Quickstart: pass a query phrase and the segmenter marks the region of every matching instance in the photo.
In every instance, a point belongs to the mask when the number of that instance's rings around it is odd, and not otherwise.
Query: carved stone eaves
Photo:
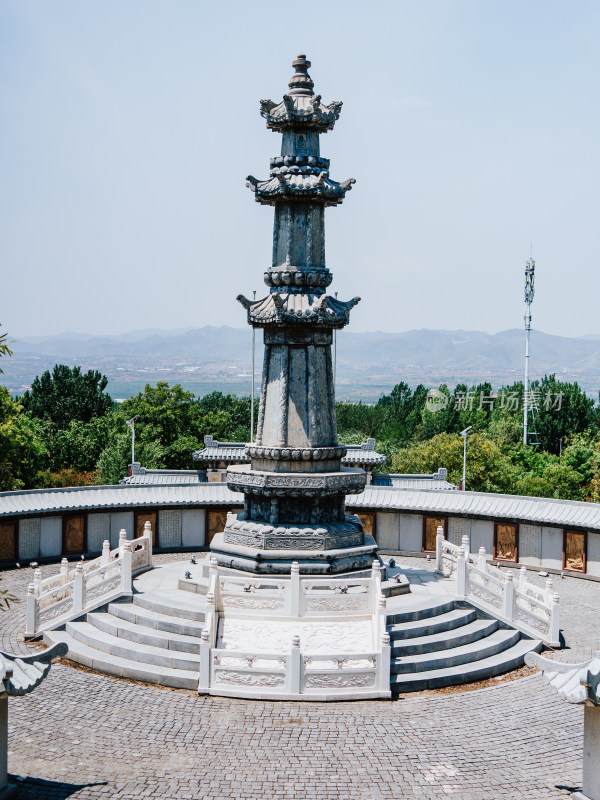
[[[536,653],[530,652],[525,657],[526,664],[541,670],[545,682],[558,693],[559,697],[567,702],[576,704],[588,702],[596,706],[600,705],[600,693],[599,689],[600,679],[600,654],[596,654],[596,657],[586,662],[578,663],[564,663],[545,658]]]
[[[249,324],[259,326],[271,324],[286,325],[294,325],[317,324],[333,328],[344,328],[349,322],[350,310],[359,302],[360,298],[356,297],[349,301],[341,301],[330,296],[305,293],[271,293],[267,297],[253,301],[240,294],[237,298],[247,311]]]
[[[332,130],[340,115],[343,103],[339,101],[332,101],[328,104],[322,102],[320,95],[314,96],[298,95],[294,96],[285,94],[283,100],[278,104],[271,100],[260,100],[260,114],[266,121],[268,128],[278,133],[290,128],[304,128],[324,132]]]
[[[340,183],[330,178],[327,170],[306,166],[308,167],[284,167],[274,168],[271,172],[271,176],[266,180],[258,180],[252,176],[248,176],[246,185],[254,191],[256,201],[265,205],[274,205],[277,201],[288,200],[302,200],[320,203],[326,206],[333,206],[341,204],[345,195],[356,181],[353,177]]]

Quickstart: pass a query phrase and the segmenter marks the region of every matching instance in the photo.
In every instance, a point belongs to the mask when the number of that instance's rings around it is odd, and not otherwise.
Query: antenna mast
[[[529,346],[531,326],[531,306],[534,296],[534,282],[535,262],[531,256],[525,265],[525,281],[524,296],[526,307],[526,311],[524,319],[525,323],[526,338],[525,359],[524,399],[523,445],[528,446],[528,418],[530,405],[529,400]]]

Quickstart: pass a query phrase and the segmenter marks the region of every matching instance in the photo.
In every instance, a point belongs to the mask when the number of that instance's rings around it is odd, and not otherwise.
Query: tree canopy
[[[337,405],[338,435],[342,443],[357,444],[372,436],[389,461],[378,470],[388,472],[433,472],[442,467],[448,468],[450,480],[458,484],[462,476],[463,440],[460,432],[471,425],[468,441],[467,488],[472,490],[600,501],[600,446],[598,407],[576,383],[561,382],[552,374],[531,384],[535,411],[529,447],[522,444],[523,383],[517,382],[494,391],[489,381],[470,387],[460,383],[452,389],[443,383],[435,392],[422,385],[412,388],[402,381],[375,404],[341,403]],[[131,431],[125,421],[135,416],[135,459],[147,468],[194,469],[193,451],[202,448],[204,436],[211,434],[221,441],[250,441],[250,398],[214,392],[199,398],[179,385],[160,382],[115,405],[106,391],[108,380],[97,371],[82,372],[81,368],[57,365],[34,380],[31,390],[20,400],[11,399],[6,389],[0,389],[0,490],[95,483],[115,483],[126,475],[131,458]]]
[[[92,370],[82,373],[81,368],[58,364],[51,371],[45,371],[41,376],[34,379],[31,390],[26,391],[22,398],[23,407],[34,417],[53,422],[58,428],[65,429],[74,421],[88,422],[95,417],[105,415],[111,410],[113,402],[109,395],[104,392],[109,380],[97,370]]]

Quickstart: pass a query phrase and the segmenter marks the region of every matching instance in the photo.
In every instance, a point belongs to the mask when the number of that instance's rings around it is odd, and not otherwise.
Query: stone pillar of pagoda
[[[270,175],[266,180],[246,179],[258,203],[275,207],[272,264],[263,274],[269,293],[258,301],[237,297],[247,311],[249,325],[263,329],[265,353],[256,441],[246,447],[251,463],[228,469],[227,482],[232,491],[244,492],[244,514],[229,515],[225,530],[214,537],[210,546],[221,565],[253,572],[288,573],[293,560],[299,562],[302,573],[337,573],[370,568],[376,549],[373,538],[365,535],[357,517],[345,514],[345,495],[363,491],[367,477],[363,470],[340,467],[347,448],[338,444],[331,349],[333,332],[348,325],[350,311],[360,298],[344,302],[326,294],[333,277],[325,263],[325,207],[340,205],[355,179],[338,182],[329,177],[330,161],[320,155],[320,135],[332,130],[341,112],[341,102],[323,103],[308,73],[310,62],[302,54],[292,63],[295,70],[282,101],[261,100],[261,112],[269,129],[282,135],[281,154],[271,159]]]

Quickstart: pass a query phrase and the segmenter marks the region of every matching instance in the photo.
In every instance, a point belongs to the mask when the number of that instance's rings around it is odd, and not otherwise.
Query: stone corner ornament
[[[584,704],[583,780],[582,792],[576,792],[570,796],[576,800],[600,800],[600,652],[595,652],[593,658],[585,662],[573,664],[557,662],[534,653],[528,653],[525,657],[525,662],[530,666],[539,668],[542,672],[543,679],[558,695],[564,701],[575,704]]]

